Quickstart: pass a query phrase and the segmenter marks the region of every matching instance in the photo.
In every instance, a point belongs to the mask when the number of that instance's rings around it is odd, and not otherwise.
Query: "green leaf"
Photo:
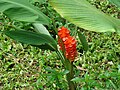
[[[46,68],[45,69],[45,70],[52,73],[56,73],[56,71],[55,70],[48,67]]]
[[[44,45],[31,45],[37,47],[44,50],[48,50],[55,51],[55,50],[51,45],[47,44],[42,44]]]
[[[82,82],[86,81],[82,78],[76,77],[74,78],[70,81],[77,82]]]
[[[51,36],[47,29],[41,24],[39,23],[33,23],[34,28],[35,26],[35,31],[39,33],[45,34]]]
[[[120,65],[118,65],[118,73],[120,73]]]
[[[79,30],[78,32],[78,36],[80,40],[85,51],[87,52],[88,48],[89,47],[85,37],[84,34],[82,34]]]
[[[120,0],[109,0],[111,3],[115,5],[119,8],[120,8]]]
[[[48,31],[42,24],[38,23],[33,23],[33,25],[35,28],[35,30],[37,33],[49,35],[51,37],[52,37]],[[35,46],[41,49],[48,50],[48,49],[54,51],[56,49],[52,48],[49,44],[46,44],[42,45],[37,45]]]
[[[16,31],[4,31],[5,34],[15,40],[26,44],[37,45],[39,45],[48,44],[56,50],[57,49],[57,45],[54,39],[48,35],[44,34],[37,33],[28,31],[18,30]]]
[[[40,5],[46,1],[44,0],[30,0],[28,1],[32,3],[39,2]]]
[[[64,70],[64,71],[60,73],[63,75],[65,75],[69,73],[69,70]]]
[[[0,12],[2,12],[6,14],[9,18],[16,20],[28,22],[38,22],[44,24],[49,24],[49,18],[40,11],[40,10],[29,3],[29,0],[0,0]]]
[[[113,32],[118,31],[116,32],[120,33],[120,20],[116,19],[105,14],[97,9],[91,5],[85,0],[49,0],[50,3],[59,14],[66,19],[74,24],[76,24],[78,26],[87,30],[98,32],[106,32],[108,31]]]

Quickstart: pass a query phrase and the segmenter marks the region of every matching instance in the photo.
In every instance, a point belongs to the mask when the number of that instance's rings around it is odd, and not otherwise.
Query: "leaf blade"
[[[78,32],[78,36],[80,40],[85,51],[87,52],[89,47],[85,37],[79,30]]]
[[[35,45],[39,45],[37,46],[45,44],[49,44],[56,50],[57,49],[57,45],[54,39],[48,35],[44,34],[39,34],[34,32],[19,30],[15,31],[4,31],[5,34],[15,40],[26,44]]]
[[[38,23],[33,23],[34,28],[35,26],[35,31],[39,33],[45,34],[50,36],[50,33],[48,31],[42,24]]]
[[[98,10],[87,2],[86,0],[68,0],[70,1],[66,0],[49,0],[50,3],[59,14],[66,19],[76,25],[87,30],[98,32],[108,32],[106,31],[114,32],[116,31],[120,33],[120,29],[119,24],[120,26],[120,20],[116,19],[112,17],[108,16],[102,12]]]
[[[2,12],[6,14],[6,15],[12,19],[19,20],[19,21],[32,22],[40,22],[40,23],[48,25],[50,21],[50,19],[45,15],[37,8],[31,5],[28,0],[1,0],[0,3],[0,12]],[[32,20],[30,18],[31,16]]]

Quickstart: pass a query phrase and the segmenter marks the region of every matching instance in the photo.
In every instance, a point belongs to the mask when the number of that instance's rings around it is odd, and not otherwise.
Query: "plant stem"
[[[58,50],[56,52],[59,57],[61,60],[66,70],[69,70],[69,72],[66,76],[68,82],[69,90],[76,90],[75,83],[74,85],[73,81],[71,81],[74,77],[73,66],[73,62],[70,62],[70,60],[67,60],[62,53]]]
[[[67,59],[65,65],[66,63],[66,69],[70,71],[69,72],[67,75],[67,79],[69,87],[69,90],[76,90],[75,83],[74,85],[73,81],[71,81],[74,77],[73,66],[73,62],[71,62],[68,60]]]

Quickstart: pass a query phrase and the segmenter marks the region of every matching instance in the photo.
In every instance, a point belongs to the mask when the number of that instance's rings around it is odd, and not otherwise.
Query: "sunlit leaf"
[[[61,16],[74,24],[76,24],[78,26],[87,30],[98,32],[106,32],[108,31],[113,32],[118,31],[116,32],[120,33],[120,20],[116,19],[105,14],[99,10],[94,7],[89,3],[85,0],[49,0],[50,3],[54,8]]]
[[[35,28],[35,30],[36,32],[48,35],[50,35],[50,33],[48,31],[42,24],[38,23],[33,23],[33,25]]]

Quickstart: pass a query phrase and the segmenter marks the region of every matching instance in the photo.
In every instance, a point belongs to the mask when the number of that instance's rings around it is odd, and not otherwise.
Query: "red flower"
[[[60,47],[60,48],[64,53],[66,58],[70,60],[70,61],[74,61],[74,60],[77,55],[76,45],[76,41],[71,35],[70,37],[70,32],[67,28],[63,27],[59,29],[58,32],[59,40],[58,38],[58,43]]]

